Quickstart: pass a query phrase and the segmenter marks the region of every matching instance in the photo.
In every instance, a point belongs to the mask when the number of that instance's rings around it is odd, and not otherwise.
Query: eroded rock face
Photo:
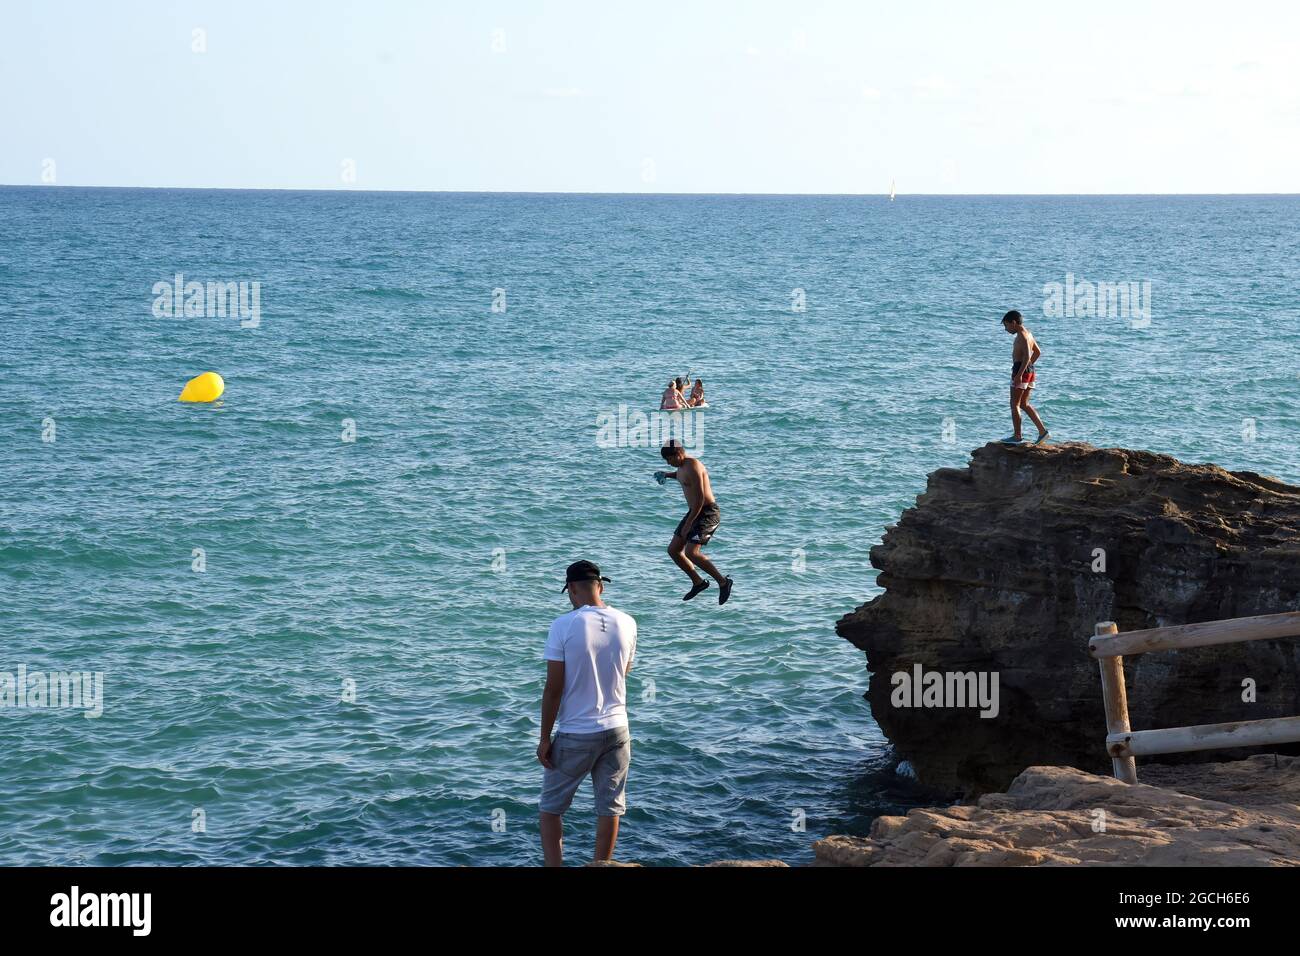
[[[1105,726],[1097,664],[1085,647],[1097,621],[1115,620],[1121,631],[1300,609],[1300,489],[1250,473],[1236,473],[1149,453],[1069,444],[1039,447],[990,444],[975,451],[967,468],[934,471],[926,491],[870,553],[884,593],[837,622],[837,632],[866,652],[871,679],[867,695],[875,719],[924,784],[969,793],[1001,790],[1028,765],[1059,764],[1106,771]],[[1125,664],[1132,727],[1143,729],[1300,714],[1300,639],[1239,644],[1130,657]],[[895,707],[890,676],[918,665],[929,671],[998,673],[998,716],[982,719],[974,709]],[[1256,703],[1242,701],[1245,679],[1255,681]]]
[[[813,844],[817,866],[1024,866],[1047,865],[1201,866],[1300,866],[1300,807],[1294,802],[1300,777],[1300,760],[1269,755],[1217,766],[1214,775],[1188,777],[1194,788],[1225,788],[1247,798],[1242,806],[1160,787],[1129,784],[1065,767],[1032,767],[1018,775],[1006,793],[985,795],[976,805],[912,810],[906,817],[877,817],[869,837],[832,836]],[[1198,768],[1160,768],[1167,772]]]

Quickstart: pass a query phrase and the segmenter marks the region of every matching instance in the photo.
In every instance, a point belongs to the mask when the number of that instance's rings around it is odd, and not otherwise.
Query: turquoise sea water
[[[1005,434],[1010,341],[996,319],[1017,306],[1045,347],[1036,402],[1057,438],[1146,448],[1298,481],[1296,400],[1300,395],[1300,198],[1285,197],[723,197],[228,192],[0,188],[0,669],[103,671],[106,703],[98,720],[67,710],[0,708],[0,863],[173,863],[536,864],[536,734],[545,629],[568,606],[559,589],[567,562],[591,557],[614,579],[606,598],[640,621],[639,658],[628,685],[635,751],[619,857],[662,864],[770,856],[803,863],[820,835],[863,831],[873,816],[919,799],[891,774],[889,751],[864,702],[864,659],[832,632],[835,619],[877,593],[867,551],[939,466],[963,464],[970,449]],[[710,554],[738,585],[725,609],[711,590],[690,605],[664,547],[684,509],[677,489],[654,484],[655,448],[601,447],[597,417],[656,406],[666,378],[692,370],[705,378],[710,401],[702,443],[724,519]],[[1151,281],[1151,320],[1043,316],[1043,286],[1069,275],[1093,281]],[[154,317],[154,285],[179,273],[194,281],[260,282],[260,326],[220,317]],[[212,368],[227,381],[219,406],[176,402],[185,379]],[[589,854],[593,820],[586,787],[568,818],[570,860]]]

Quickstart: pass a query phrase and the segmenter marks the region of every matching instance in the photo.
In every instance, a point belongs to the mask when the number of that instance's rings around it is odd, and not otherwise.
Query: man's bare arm
[[[542,697],[540,739],[537,754],[539,760],[547,769],[552,766],[550,762],[551,734],[559,709],[563,692],[565,673],[565,663],[561,661],[547,661],[547,675]]]

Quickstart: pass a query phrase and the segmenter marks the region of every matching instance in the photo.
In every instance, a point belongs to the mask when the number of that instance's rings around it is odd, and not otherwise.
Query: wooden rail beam
[[[1119,633],[1111,631],[1104,634],[1099,630],[1089,643],[1089,654],[1098,659],[1165,650],[1217,645],[1247,641],[1300,637],[1300,610],[1282,613],[1149,629]]]
[[[1142,731],[1112,732],[1107,736],[1107,748],[1113,760],[1153,755],[1239,747],[1259,746],[1300,742],[1300,716],[1296,716]]]

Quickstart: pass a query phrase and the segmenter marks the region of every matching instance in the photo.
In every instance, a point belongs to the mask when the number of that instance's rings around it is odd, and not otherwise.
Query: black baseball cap
[[[569,565],[566,571],[566,582],[562,591],[567,591],[570,583],[600,580],[610,584],[610,579],[602,576],[599,568],[595,563],[584,560],[580,560]]]

